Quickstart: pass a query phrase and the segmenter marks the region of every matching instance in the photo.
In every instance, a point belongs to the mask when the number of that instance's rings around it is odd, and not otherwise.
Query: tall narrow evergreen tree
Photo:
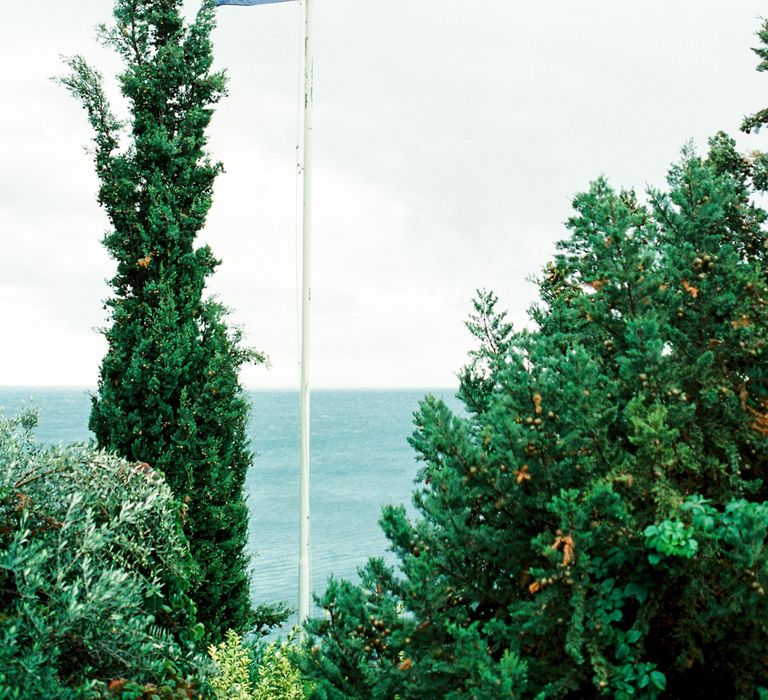
[[[204,296],[206,280],[218,264],[209,247],[194,245],[210,208],[214,181],[222,167],[206,155],[206,132],[215,106],[225,92],[225,74],[213,71],[210,34],[214,25],[213,0],[205,0],[192,24],[186,25],[181,14],[182,0],[115,0],[113,26],[100,28],[103,40],[117,51],[126,66],[118,80],[131,114],[125,123],[118,120],[105,97],[101,75],[78,56],[67,60],[71,73],[61,81],[83,104],[95,133],[95,163],[100,182],[99,198],[112,226],[102,242],[117,263],[110,300],[111,326],[104,332],[110,346],[101,366],[98,395],[94,397],[90,425],[100,446],[161,470],[185,508],[185,526],[199,571],[193,595],[210,640],[220,638],[228,627],[241,631],[254,622],[244,549],[247,532],[247,512],[242,490],[251,457],[245,434],[249,407],[238,379],[239,368],[245,363],[264,359],[242,345],[239,333],[225,326],[226,311],[220,304]]]

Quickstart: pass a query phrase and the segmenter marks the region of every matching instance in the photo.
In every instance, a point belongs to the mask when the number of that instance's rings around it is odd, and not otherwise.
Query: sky
[[[768,106],[768,75],[756,73],[755,36],[766,4],[753,0],[584,0],[525,2],[506,0],[315,0],[315,115],[311,377],[315,387],[452,387],[473,343],[464,326],[476,288],[493,288],[516,327],[524,326],[537,290],[531,280],[553,253],[556,240],[564,238],[573,195],[603,174],[617,187],[660,186],[683,146],[691,140],[701,148],[715,131],[727,130],[745,150],[768,148],[764,135],[737,135],[742,116]],[[109,224],[96,199],[98,185],[87,149],[91,136],[83,110],[50,77],[64,73],[60,55],[82,54],[103,73],[118,112],[122,107],[113,76],[121,69],[116,57],[96,41],[95,26],[110,19],[110,0],[79,0],[75,2],[7,3],[0,26],[0,243],[0,385],[95,386],[106,343],[97,330],[107,322],[103,306],[114,264],[99,243]],[[222,262],[208,289],[231,309],[231,322],[242,327],[249,344],[270,355],[271,367],[245,367],[241,378],[249,389],[299,386],[298,238],[296,148],[298,140],[300,8],[288,2],[252,8],[221,7],[214,36],[216,64],[229,74],[229,96],[219,105],[210,128],[210,153],[225,164],[201,241],[209,243]],[[187,0],[184,11],[191,17],[198,3]]]

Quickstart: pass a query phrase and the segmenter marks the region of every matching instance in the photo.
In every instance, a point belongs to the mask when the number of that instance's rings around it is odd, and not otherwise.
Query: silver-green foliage
[[[118,457],[82,446],[40,448],[33,441],[34,414],[26,413],[10,420],[0,418],[0,698],[73,698],[88,681],[127,677],[143,681],[158,680],[168,673],[186,673],[198,666],[193,650],[194,637],[201,632],[194,625],[194,610],[186,594],[191,562],[180,522],[179,507],[162,477],[145,464],[131,464]]]

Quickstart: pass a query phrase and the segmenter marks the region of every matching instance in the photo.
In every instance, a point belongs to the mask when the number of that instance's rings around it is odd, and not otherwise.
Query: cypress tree
[[[121,123],[110,108],[99,73],[78,56],[66,60],[71,72],[60,81],[82,102],[95,133],[94,163],[100,180],[99,198],[111,225],[102,242],[118,265],[110,284],[114,295],[106,302],[112,322],[105,332],[109,347],[101,365],[98,394],[94,396],[90,424],[99,446],[162,471],[184,509],[185,528],[198,569],[193,595],[209,640],[218,640],[229,627],[240,632],[254,623],[244,549],[247,533],[247,510],[243,495],[244,476],[251,461],[246,435],[249,406],[238,378],[239,367],[248,362],[261,362],[265,358],[242,345],[240,333],[227,327],[225,307],[204,295],[206,280],[219,264],[209,247],[194,244],[212,203],[213,182],[223,168],[206,154],[206,133],[215,105],[225,93],[225,75],[212,70],[211,34],[215,19],[212,0],[205,0],[190,25],[181,18],[182,0],[115,0],[113,26],[100,28],[101,38],[121,56],[125,69],[119,76],[120,89],[128,104],[129,118]]]
[[[410,518],[403,507],[385,507],[381,523],[398,561],[398,570],[372,559],[361,572],[361,584],[332,579],[321,601],[327,615],[311,623],[305,669],[317,682],[316,697],[329,699],[506,698],[768,698],[768,603],[768,256],[767,213],[751,200],[761,174],[759,159],[742,157],[729,137],[718,133],[703,158],[688,147],[670,171],[666,191],[649,191],[644,204],[630,191],[616,191],[602,178],[574,198],[569,234],[539,280],[540,301],[531,309],[532,330],[514,331],[491,293],[479,294],[468,327],[479,343],[459,378],[465,414],[454,414],[443,402],[427,397],[420,406],[411,442],[422,463],[413,500],[418,516]]]

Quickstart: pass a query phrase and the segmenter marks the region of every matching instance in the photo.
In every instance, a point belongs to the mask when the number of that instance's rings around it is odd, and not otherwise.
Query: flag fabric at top
[[[215,6],[229,5],[246,6],[250,6],[292,1],[294,0],[215,0]]]

